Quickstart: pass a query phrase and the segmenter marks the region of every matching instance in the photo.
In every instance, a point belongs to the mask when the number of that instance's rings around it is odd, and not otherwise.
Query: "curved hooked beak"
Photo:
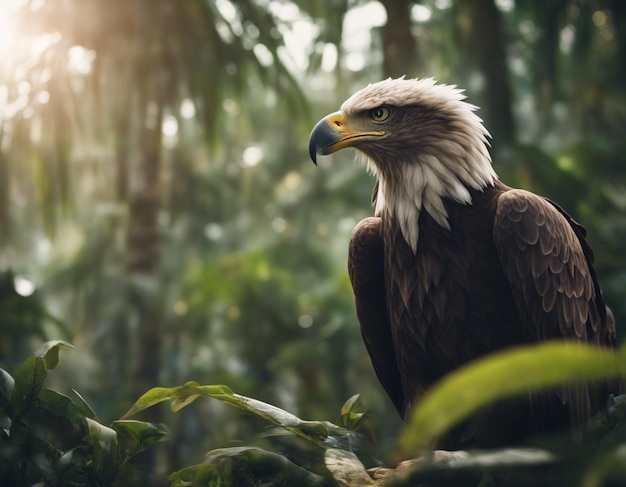
[[[359,128],[358,123],[353,119],[342,111],[338,111],[323,118],[317,123],[310,134],[309,143],[309,154],[313,162],[317,165],[317,154],[328,155],[346,147],[350,147],[355,145],[363,138],[383,136],[386,131],[378,130],[363,130],[368,127]]]

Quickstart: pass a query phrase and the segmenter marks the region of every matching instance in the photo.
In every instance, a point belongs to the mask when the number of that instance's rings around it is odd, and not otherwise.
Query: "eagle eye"
[[[383,105],[370,110],[369,114],[371,118],[374,122],[383,122],[387,120],[390,114],[390,110],[389,107]]]

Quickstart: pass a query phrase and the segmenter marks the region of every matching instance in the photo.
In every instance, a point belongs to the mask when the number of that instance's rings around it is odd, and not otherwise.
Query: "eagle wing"
[[[377,217],[371,217],[363,220],[356,226],[350,239],[348,259],[348,270],[354,293],[357,316],[360,323],[362,335],[373,366],[379,380],[398,411],[402,416],[404,398],[386,306],[384,270],[384,246],[381,231],[381,220]]]
[[[613,320],[607,318],[607,312],[593,266],[593,253],[585,237],[585,229],[575,222],[559,207],[548,200],[523,190],[510,190],[502,193],[498,200],[494,218],[493,233],[495,245],[503,270],[509,281],[528,339],[536,342],[556,338],[565,338],[611,346],[615,344],[615,329]],[[604,399],[583,384],[562,389],[558,395],[562,405],[568,404],[572,423],[579,424],[587,419],[590,413],[597,405],[594,401]],[[543,409],[547,416],[542,421],[552,421],[550,409],[554,410],[555,404],[547,405],[550,400],[547,396],[536,396],[536,402],[544,402],[536,408]]]

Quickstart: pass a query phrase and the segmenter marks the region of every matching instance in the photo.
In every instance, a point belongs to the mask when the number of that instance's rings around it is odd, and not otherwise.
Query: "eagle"
[[[362,336],[379,381],[402,418],[406,419],[413,405],[427,389],[446,374],[480,356],[512,346],[556,339],[573,340],[614,348],[617,339],[612,311],[606,307],[594,268],[594,257],[584,229],[554,202],[526,190],[510,188],[501,182],[493,168],[489,148],[490,135],[461,89],[428,78],[410,79],[403,77],[370,84],[347,99],[337,111],[318,121],[309,138],[309,155],[316,164],[318,154],[326,155],[348,147],[355,148],[377,178],[372,198],[375,212],[354,227],[348,250],[348,267]],[[603,406],[612,386],[582,383],[496,403],[453,429],[437,443],[439,448],[495,447],[525,441],[529,435],[579,427]]]

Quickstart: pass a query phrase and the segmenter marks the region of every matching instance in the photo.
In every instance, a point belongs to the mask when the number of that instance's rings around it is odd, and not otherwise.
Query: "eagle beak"
[[[317,165],[317,154],[326,155],[333,153],[341,149],[355,145],[360,138],[384,135],[385,131],[358,130],[356,127],[352,128],[353,122],[344,112],[338,111],[323,118],[317,123],[310,134],[309,143],[309,154],[313,162]]]

